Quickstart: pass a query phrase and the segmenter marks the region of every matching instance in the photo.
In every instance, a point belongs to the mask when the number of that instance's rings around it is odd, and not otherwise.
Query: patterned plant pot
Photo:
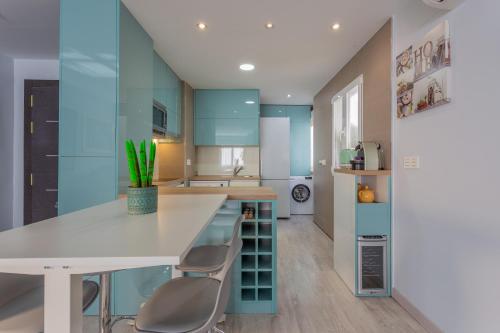
[[[137,188],[129,187],[127,191],[128,199],[128,214],[133,215],[137,215],[153,213],[157,211],[158,201],[158,186],[150,186],[152,187]]]

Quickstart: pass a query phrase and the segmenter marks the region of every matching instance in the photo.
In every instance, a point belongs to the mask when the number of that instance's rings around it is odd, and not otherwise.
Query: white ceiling
[[[261,90],[262,103],[287,104],[312,104],[314,96],[395,12],[395,7],[413,0],[263,0],[256,1],[230,0],[187,0],[177,1],[155,0],[122,0],[155,41],[155,48],[180,77],[196,88],[257,88]],[[245,62],[255,63],[256,69],[252,72],[240,72],[238,65]],[[198,21],[204,21],[208,27],[203,33],[195,29]],[[335,21],[341,24],[340,31],[332,31],[331,26]],[[273,21],[275,29],[264,29],[267,21]],[[293,98],[286,97],[289,92]]]
[[[0,53],[15,58],[46,59],[57,59],[59,51],[59,0],[0,0]]]

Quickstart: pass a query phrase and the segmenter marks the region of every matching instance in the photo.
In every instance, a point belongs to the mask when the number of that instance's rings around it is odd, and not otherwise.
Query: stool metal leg
[[[99,323],[99,333],[111,333],[111,308],[110,310],[111,305],[110,301],[111,295],[111,273],[101,273],[100,276],[100,295],[99,310],[100,314]]]

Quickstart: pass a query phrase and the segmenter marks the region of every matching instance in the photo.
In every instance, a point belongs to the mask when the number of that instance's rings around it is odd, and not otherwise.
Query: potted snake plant
[[[146,149],[146,140],[140,141],[139,152],[139,157],[137,154],[134,142],[131,140],[126,140],[125,145],[128,163],[130,179],[130,185],[127,190],[128,202],[128,214],[135,215],[153,213],[157,211],[158,199],[158,187],[152,184],[156,151],[156,144],[151,140],[149,147],[149,159],[147,158]]]

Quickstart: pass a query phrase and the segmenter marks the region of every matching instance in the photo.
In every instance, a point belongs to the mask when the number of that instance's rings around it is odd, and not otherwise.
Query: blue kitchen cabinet
[[[232,89],[228,90],[224,89],[218,90],[206,89],[197,89],[195,92],[195,110],[196,117],[205,118],[239,118],[243,119],[259,117],[259,90],[242,90]]]
[[[292,176],[309,176],[311,173],[311,115],[310,106],[287,106],[287,115],[290,119],[290,138],[291,152],[290,156],[291,160],[291,168],[290,172]]]
[[[216,119],[214,118],[196,118],[195,123],[195,145],[207,145],[211,146],[216,145],[216,137],[215,133],[216,131],[215,127]]]
[[[287,106],[281,105],[261,105],[261,117],[287,117]]]
[[[153,40],[129,11],[125,5],[121,4],[120,23],[119,95],[120,97],[118,125],[118,138],[117,142],[118,148],[119,193],[124,195],[129,184],[129,173],[124,144],[126,139],[131,139],[137,143],[143,140],[150,140],[152,136],[152,113],[154,60],[153,55]]]
[[[59,156],[115,157],[116,125],[118,84],[117,80],[119,52],[118,48],[119,0],[109,1],[92,0],[86,1],[73,1],[63,0],[60,4],[60,22],[61,26],[60,43],[60,100],[59,135]]]
[[[259,141],[259,118],[248,119],[232,118],[215,119],[215,144],[218,145],[244,145],[242,146],[258,145]]]
[[[196,118],[195,123],[195,144],[199,146],[255,146],[259,144],[259,118],[250,119],[230,118]]]
[[[181,135],[181,125],[182,93],[182,81],[161,57],[161,56],[154,52],[153,69],[154,67],[153,80],[153,98],[167,109],[167,133],[172,136],[177,136]]]
[[[258,90],[195,90],[195,145],[248,146],[255,146],[259,144],[259,116],[260,110]]]

